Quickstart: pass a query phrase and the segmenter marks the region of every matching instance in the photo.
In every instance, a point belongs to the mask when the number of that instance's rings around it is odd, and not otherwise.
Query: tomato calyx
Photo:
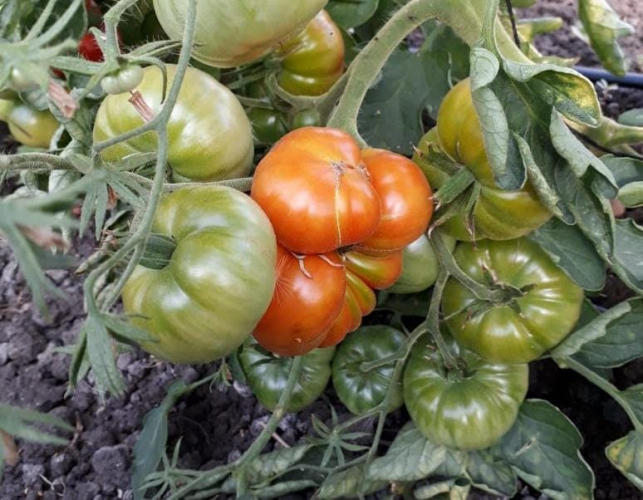
[[[148,238],[142,257],[139,263],[146,268],[156,270],[160,270],[164,268],[168,265],[177,246],[175,241],[171,238],[162,234],[152,233]]]

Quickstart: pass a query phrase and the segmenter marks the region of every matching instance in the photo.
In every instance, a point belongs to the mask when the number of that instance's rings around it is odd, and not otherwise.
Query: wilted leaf
[[[413,424],[409,423],[401,429],[385,455],[374,460],[368,470],[368,478],[386,481],[413,481],[425,478],[432,474],[437,474],[448,462],[451,464],[449,476],[458,477],[464,469],[464,465],[466,457],[464,453],[435,444],[426,439]],[[457,467],[452,466],[457,463]]]
[[[628,65],[617,39],[620,37],[634,34],[634,28],[620,19],[607,0],[578,0],[578,9],[579,17],[592,47],[597,54],[604,67],[613,73],[621,76],[626,73]]]
[[[316,497],[323,499],[351,498],[356,497],[360,494],[367,495],[375,492],[386,487],[388,481],[374,480],[364,476],[364,472],[362,466],[358,465],[342,471],[329,475],[322,485]]]
[[[255,484],[269,480],[285,471],[300,461],[309,450],[311,449],[312,445],[306,444],[288,448],[279,449],[269,453],[260,455],[251,462],[247,471],[249,484]]]
[[[521,407],[516,423],[502,439],[500,446],[506,459],[522,480],[555,500],[567,500],[571,498],[592,498],[594,486],[594,477],[591,470],[578,451],[582,445],[582,436],[569,419],[549,402],[540,400],[527,400]]]
[[[632,431],[626,436],[610,444],[605,451],[607,457],[615,468],[617,468],[630,481],[640,490],[643,490],[643,434],[638,431]]]
[[[577,360],[588,366],[604,368],[611,368],[620,366],[643,355],[643,330],[640,326],[643,321],[643,299],[638,298],[620,303],[599,316],[591,322],[573,333],[551,353],[554,358],[562,358],[574,355]]]

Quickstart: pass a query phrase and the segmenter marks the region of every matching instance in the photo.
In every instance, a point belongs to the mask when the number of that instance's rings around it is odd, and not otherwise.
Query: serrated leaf
[[[640,326],[643,321],[643,298],[635,298],[617,305],[602,314],[587,325],[574,332],[562,343],[552,351],[552,356],[556,358],[562,358],[574,355],[577,360],[588,366],[603,368],[611,368],[620,366],[643,355],[643,330]]]
[[[606,0],[578,0],[578,12],[579,18],[593,48],[604,67],[613,73],[622,76],[626,73],[628,65],[621,48],[618,43],[618,37],[634,35],[634,28],[621,20]]]
[[[317,498],[324,499],[351,498],[361,495],[368,495],[386,487],[388,481],[374,480],[364,477],[363,467],[358,465],[330,475],[322,484],[317,494]]]
[[[69,424],[54,416],[30,410],[15,407],[3,404],[0,404],[0,428],[8,434],[14,437],[40,443],[64,445],[68,442],[67,440],[38,429],[33,425],[45,425],[54,427],[65,431],[72,432],[73,428]]]
[[[466,472],[472,483],[475,487],[496,495],[509,497],[513,497],[516,492],[517,486],[517,477],[510,465],[504,458],[498,449],[496,447],[485,450],[475,451],[468,453],[468,458]]]
[[[383,70],[382,78],[369,91],[360,110],[358,124],[361,135],[373,147],[383,148],[410,156],[423,134],[421,115],[425,107],[437,110],[441,101],[449,89],[449,75],[450,63],[449,54],[445,52],[434,53],[421,51],[417,53],[397,49],[389,58]]]
[[[551,219],[548,223],[527,236],[532,240],[539,244],[552,259],[573,281],[586,290],[598,291],[602,289],[605,283],[606,265],[597,252],[591,241],[582,233],[578,227],[568,225],[557,219]]]
[[[137,440],[133,450],[132,487],[135,499],[139,500],[145,498],[145,493],[142,489],[145,478],[157,469],[165,450],[168,432],[167,425],[168,415],[176,402],[188,389],[184,381],[178,380],[171,384],[164,399],[160,405],[147,413],[143,422],[143,428]]]
[[[367,22],[376,12],[379,4],[379,0],[332,0],[327,4],[326,9],[336,23],[345,30],[359,26]]]
[[[639,489],[643,491],[643,433],[636,431],[632,431],[626,436],[610,444],[605,451],[607,457],[615,468],[616,468],[631,482]]]
[[[500,444],[504,456],[520,478],[528,484],[556,500],[567,500],[571,498],[592,498],[594,487],[594,477],[591,470],[578,451],[582,445],[582,436],[570,420],[549,402],[541,400],[527,400],[522,404],[516,423],[503,438]]]
[[[108,333],[107,329],[102,319],[89,313],[83,328],[85,329],[87,338],[87,345],[86,349],[88,358],[95,376],[97,388],[100,395],[104,397],[107,392],[117,395],[122,395],[125,390],[125,386],[123,378],[116,365],[114,344]]]
[[[432,474],[436,474],[447,465],[460,464],[457,472],[455,467],[448,467],[450,474],[457,477],[464,468],[465,457],[464,453],[435,444],[425,438],[411,422],[401,429],[385,455],[374,460],[370,465],[367,476],[369,479],[387,481],[414,481],[425,478]]]

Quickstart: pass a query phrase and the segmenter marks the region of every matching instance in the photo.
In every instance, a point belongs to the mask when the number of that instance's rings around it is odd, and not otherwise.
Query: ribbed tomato
[[[279,141],[257,166],[252,188],[252,196],[264,210],[272,222],[280,244],[292,251],[305,254],[317,254],[329,252],[342,247],[358,244],[375,232],[380,221],[380,200],[375,188],[370,182],[368,173],[362,162],[361,152],[355,140],[345,132],[328,128],[308,127],[292,131]]]
[[[371,182],[379,196],[381,205],[381,220],[376,230],[367,240],[360,243],[360,248],[367,252],[380,253],[401,250],[414,241],[427,229],[433,212],[432,190],[421,169],[412,161],[402,155],[379,149],[365,149],[361,154]]]

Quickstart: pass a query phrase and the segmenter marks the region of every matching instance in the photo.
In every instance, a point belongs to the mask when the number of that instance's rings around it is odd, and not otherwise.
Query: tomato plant
[[[277,253],[274,234],[266,217],[252,200],[231,188],[219,187],[199,187],[176,191],[162,200],[155,216],[154,232],[171,239],[176,246],[165,266],[157,270],[139,265],[123,288],[123,302],[126,313],[139,316],[131,321],[150,334],[151,340],[141,344],[145,349],[159,357],[177,363],[203,363],[212,361],[228,354],[249,336],[268,307],[275,284],[275,265]],[[234,227],[232,232],[225,227]]]
[[[249,386],[263,406],[272,411],[277,407],[279,399],[286,385],[291,366],[293,362],[292,358],[277,356],[264,350],[254,340],[248,340],[244,345],[239,354],[240,362]],[[302,357],[302,368],[291,398],[288,403],[285,411],[296,412],[307,407],[320,397],[329,382],[331,375],[331,362],[336,349],[332,348],[314,349]]]
[[[528,366],[524,364],[506,365],[488,362],[467,351],[456,352],[464,359],[467,367],[465,373],[459,373],[454,369],[446,373],[435,347],[425,337],[416,344],[404,372],[404,399],[405,405],[418,429],[433,442],[453,448],[465,450],[485,449],[493,445],[511,428],[517,417],[519,408],[526,395],[528,386]],[[456,351],[460,349],[453,341],[449,346]]]
[[[173,177],[176,181],[187,180],[206,181],[245,176],[249,171],[252,163],[253,149],[251,127],[242,107],[231,92],[206,74],[192,68],[188,70],[168,127],[168,134],[172,139],[168,155],[168,162],[172,169]],[[104,141],[134,129],[153,118],[161,107],[163,87],[162,73],[157,67],[147,67],[143,72],[143,79],[136,89],[140,93],[153,115],[146,118],[129,100],[129,94],[110,95],[102,103],[98,111],[93,133],[95,141]],[[145,134],[105,149],[101,156],[107,161],[115,161],[137,152],[154,152],[159,148],[154,134]],[[171,83],[177,67],[167,65],[168,79]]]
[[[579,318],[584,295],[582,289],[566,276],[536,244],[526,239],[518,239],[502,242],[484,241],[474,244],[459,244],[454,254],[458,264],[467,275],[479,282],[505,292],[505,297],[494,303],[480,302],[472,292],[453,278],[446,285],[442,305],[449,329],[459,343],[474,351],[487,360],[504,363],[523,363],[534,360],[563,340],[575,325]]]
[[[288,92],[295,95],[321,95],[328,91],[342,74],[344,66],[344,42],[340,30],[326,11],[320,11],[299,35],[279,44],[277,54],[281,57],[282,69],[278,76],[279,85]]]

